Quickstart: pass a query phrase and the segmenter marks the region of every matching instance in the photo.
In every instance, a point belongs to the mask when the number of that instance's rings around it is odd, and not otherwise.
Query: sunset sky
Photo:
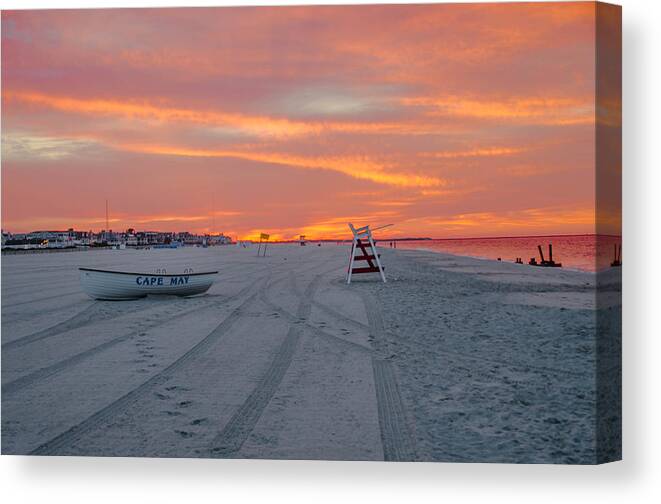
[[[109,200],[112,229],[215,231],[246,239],[264,230],[277,238],[323,238],[348,237],[347,223],[395,224],[387,236],[465,237],[595,232],[595,7],[593,3],[561,4],[485,4],[318,7],[140,9],[2,12],[2,228],[13,232],[68,228],[100,230],[105,226],[105,199]]]

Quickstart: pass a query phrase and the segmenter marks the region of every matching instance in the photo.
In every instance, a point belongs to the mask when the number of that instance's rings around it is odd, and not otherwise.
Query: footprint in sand
[[[173,386],[166,387],[165,390],[170,391],[178,390],[183,391],[190,391],[190,389],[188,388],[175,385],[171,385]]]

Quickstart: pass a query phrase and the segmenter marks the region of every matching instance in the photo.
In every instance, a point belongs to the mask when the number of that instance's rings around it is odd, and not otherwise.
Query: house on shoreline
[[[188,232],[136,231],[133,227],[121,232],[113,232],[113,230],[102,230],[96,233],[92,231],[78,231],[71,228],[65,231],[53,230],[39,230],[26,233],[12,233],[2,230],[2,250],[11,250],[54,249],[116,246],[129,247],[141,247],[160,246],[173,244],[184,245],[200,245],[204,246],[227,245],[232,243],[231,238],[222,233],[213,235],[207,234],[201,235]]]

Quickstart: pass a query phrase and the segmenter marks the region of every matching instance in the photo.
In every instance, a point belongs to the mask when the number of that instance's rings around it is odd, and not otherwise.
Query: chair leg
[[[356,241],[355,236],[353,241],[350,255],[350,259],[349,266],[347,274],[347,285],[351,284],[351,279],[354,260],[355,255]]]

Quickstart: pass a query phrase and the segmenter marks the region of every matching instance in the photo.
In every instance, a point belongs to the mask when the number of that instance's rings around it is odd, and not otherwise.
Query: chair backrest
[[[348,223],[349,226],[355,238],[357,238],[363,235],[370,235],[369,225],[359,228],[355,228],[352,223]]]

